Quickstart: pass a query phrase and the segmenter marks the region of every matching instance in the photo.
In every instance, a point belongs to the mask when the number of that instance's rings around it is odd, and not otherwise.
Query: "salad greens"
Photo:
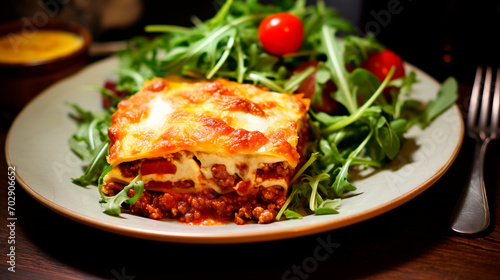
[[[70,147],[73,153],[89,164],[85,172],[81,177],[72,179],[73,183],[83,186],[94,184],[98,179],[102,171],[107,167],[106,156],[108,153],[109,142],[108,133],[108,129],[111,124],[111,115],[114,110],[107,110],[97,113],[93,113],[82,109],[78,106],[74,104],[70,104],[79,116],[74,116],[74,118],[78,124],[78,128],[77,130],[68,141]]]
[[[101,188],[99,188],[100,198],[101,196],[101,202],[106,210],[106,212],[113,215],[117,215],[121,214],[121,204],[125,203],[133,205],[139,199],[142,194],[144,190],[144,182],[140,180],[140,175],[138,175],[126,186],[119,192],[113,196],[106,196],[103,192]],[[104,177],[112,168],[110,164],[102,173],[99,178],[99,186],[102,186]],[[134,189],[134,195],[131,197],[127,196],[130,189]]]
[[[228,0],[214,17],[204,22],[193,17],[194,27],[163,25],[146,26],[146,31],[160,34],[151,40],[141,37],[131,39],[128,48],[118,54],[121,63],[116,84],[119,91],[133,94],[141,88],[144,81],[157,76],[176,75],[202,79],[223,78],[267,87],[271,90],[288,94],[295,91],[314,72],[315,93],[312,97],[312,104],[322,104],[321,94],[327,82],[333,81],[337,87],[328,93],[334,100],[342,105],[341,113],[329,114],[317,110],[312,105],[309,114],[309,124],[312,135],[307,147],[308,160],[295,175],[288,199],[278,215],[277,220],[283,215],[290,219],[303,217],[300,209],[304,208],[306,213],[325,214],[335,214],[344,194],[357,188],[349,182],[349,170],[354,166],[380,168],[397,156],[406,131],[415,124],[424,128],[434,119],[455,103],[457,96],[457,82],[452,78],[446,79],[435,99],[425,104],[410,98],[412,85],[418,82],[415,72],[408,73],[405,77],[391,80],[394,67],[382,82],[371,73],[361,67],[364,60],[371,54],[385,48],[373,38],[356,36],[352,25],[340,16],[338,12],[320,1],[315,6],[307,6],[305,0],[293,1],[280,0],[273,5],[264,5],[255,0]],[[71,149],[89,165],[84,174],[72,181],[82,186],[98,184],[102,202],[107,212],[115,215],[119,214],[122,203],[134,204],[145,188],[138,177],[121,192],[108,198],[101,192],[102,178],[109,170],[106,159],[109,142],[106,129],[110,124],[110,117],[121,97],[109,89],[102,89],[103,96],[111,105],[101,113],[91,113],[72,105],[77,114],[78,129],[69,142]],[[300,17],[304,26],[305,34],[301,49],[295,53],[278,56],[267,53],[259,44],[257,33],[259,23],[265,16],[280,12],[288,12]],[[306,67],[301,71],[295,71],[303,64],[312,61],[318,62],[316,67]],[[136,194],[131,198],[126,195],[132,187]],[[383,93],[390,91],[390,96]]]

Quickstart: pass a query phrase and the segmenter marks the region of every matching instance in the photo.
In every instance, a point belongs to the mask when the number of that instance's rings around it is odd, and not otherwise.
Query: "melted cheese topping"
[[[47,30],[40,30],[28,36],[24,36],[23,34],[10,34],[6,36],[0,37],[0,62],[5,63],[21,63],[46,60],[67,55],[76,51],[82,46],[84,41],[82,37],[70,32],[65,31]]]
[[[120,102],[118,109],[112,117],[113,123],[108,132],[111,139],[109,163],[115,166],[122,162],[146,158],[160,157],[166,154],[182,151],[218,153],[224,155],[246,154],[278,157],[295,167],[300,157],[297,151],[298,131],[308,109],[309,101],[300,95],[290,95],[270,92],[251,85],[241,84],[221,79],[210,82],[185,83],[179,82],[170,82],[157,78],[146,83],[143,89],[128,100]]]

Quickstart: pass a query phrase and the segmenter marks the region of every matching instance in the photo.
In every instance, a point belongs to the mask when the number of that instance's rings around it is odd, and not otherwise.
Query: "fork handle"
[[[490,216],[484,180],[484,161],[486,152],[490,139],[486,137],[486,139],[477,141],[476,144],[472,169],[468,183],[464,188],[453,212],[450,225],[452,229],[456,232],[467,235],[477,234],[483,231],[489,226],[490,220]]]

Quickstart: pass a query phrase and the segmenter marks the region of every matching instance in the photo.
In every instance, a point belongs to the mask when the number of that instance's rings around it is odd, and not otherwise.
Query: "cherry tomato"
[[[395,71],[391,79],[392,80],[406,76],[405,75],[405,71],[402,59],[398,55],[393,52],[386,49],[379,52],[373,54],[368,57],[365,61],[362,67],[367,70],[374,74],[380,81],[383,81],[387,75],[390,69],[394,65],[395,67]]]
[[[295,15],[288,13],[277,13],[267,17],[260,23],[258,31],[258,37],[261,44],[266,51],[275,55],[280,55],[295,52],[300,48],[304,35],[304,29],[301,20]]]

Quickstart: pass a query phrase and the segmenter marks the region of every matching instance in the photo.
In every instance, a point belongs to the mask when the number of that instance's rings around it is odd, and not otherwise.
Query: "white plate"
[[[35,98],[19,115],[12,126],[7,137],[6,152],[8,164],[16,168],[18,182],[28,193],[41,203],[52,210],[78,222],[104,230],[129,236],[161,241],[193,243],[233,243],[274,240],[307,235],[335,229],[363,221],[388,211],[416,197],[440,178],[450,166],[458,154],[463,138],[464,126],[458,107],[454,106],[437,119],[424,132],[415,126],[408,132],[400,154],[391,164],[383,169],[353,178],[352,182],[362,194],[343,200],[337,215],[307,216],[300,220],[288,220],[265,225],[251,224],[240,226],[232,224],[213,226],[191,226],[172,221],[158,221],[127,214],[118,217],[105,214],[99,203],[99,195],[96,187],[83,188],[72,184],[70,178],[82,175],[83,164],[69,149],[67,142],[76,129],[76,123],[68,117],[72,110],[65,102],[76,103],[85,109],[99,111],[101,104],[100,93],[87,89],[93,85],[102,85],[104,81],[118,66],[117,58],[112,57],[91,65],[75,75],[56,84]],[[426,74],[408,64],[408,70],[414,70],[421,82],[415,86],[413,96],[426,100],[434,97],[440,85]]]

